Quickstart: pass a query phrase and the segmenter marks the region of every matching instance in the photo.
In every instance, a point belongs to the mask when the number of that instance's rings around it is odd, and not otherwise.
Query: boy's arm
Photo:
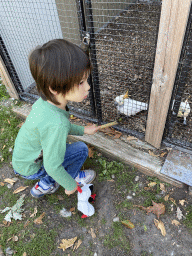
[[[69,133],[69,134],[74,135],[80,135],[87,134],[91,135],[95,133],[96,133],[99,128],[99,127],[94,124],[89,126],[81,126],[73,124],[71,124],[71,129]]]
[[[74,190],[77,186],[77,184],[75,180],[67,172],[62,165],[63,161],[64,163],[64,159],[66,148],[66,141],[68,133],[68,128],[61,125],[59,126],[55,126],[53,125],[52,127],[48,127],[41,137],[41,143],[43,150],[43,163],[46,171],[51,177],[68,191],[70,191]]]

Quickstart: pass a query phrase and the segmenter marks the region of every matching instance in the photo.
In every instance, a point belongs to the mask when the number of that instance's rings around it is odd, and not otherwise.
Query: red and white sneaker
[[[30,193],[33,197],[38,198],[43,196],[47,194],[51,194],[56,192],[58,189],[60,185],[56,182],[54,183],[56,184],[52,185],[47,189],[43,189],[39,184],[39,183],[38,181],[32,189],[31,189]]]

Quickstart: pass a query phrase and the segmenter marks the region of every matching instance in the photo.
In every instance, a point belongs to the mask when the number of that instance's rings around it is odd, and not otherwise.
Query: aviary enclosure
[[[115,128],[121,131],[143,139],[145,135],[153,80],[154,68],[162,7],[162,0],[126,0],[122,1],[108,0],[84,0],[49,0],[45,1],[35,0],[17,1],[1,0],[0,5],[0,55],[9,75],[20,98],[31,103],[35,102],[39,97],[33,80],[30,74],[27,59],[29,52],[37,45],[41,45],[52,39],[59,38],[64,38],[84,47],[88,50],[93,68],[89,81],[91,85],[89,98],[81,103],[69,103],[69,107],[74,115],[93,122],[100,123],[111,122],[117,120],[121,121]],[[163,137],[164,141],[192,149],[192,92],[191,45],[191,22],[192,14],[190,9],[187,24],[176,74]]]

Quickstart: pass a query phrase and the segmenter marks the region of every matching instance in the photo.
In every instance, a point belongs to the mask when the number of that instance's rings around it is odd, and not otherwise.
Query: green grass
[[[11,111],[11,107],[7,108],[2,106],[0,106],[0,156],[0,168],[2,165],[2,163],[6,163],[11,161],[12,154],[15,140],[18,133],[19,129],[17,126],[21,123],[21,120]]]
[[[104,239],[104,245],[107,247],[112,248],[117,246],[119,247],[128,253],[130,250],[130,246],[129,241],[126,237],[123,231],[123,227],[124,228],[122,224],[117,222],[114,222],[112,226],[112,230],[111,234],[105,236]]]
[[[187,207],[186,210],[188,214],[187,213],[186,218],[183,222],[188,228],[192,229],[192,206],[191,205]]]
[[[6,99],[10,98],[9,94],[7,92],[6,88],[2,83],[1,78],[0,81],[0,100]]]

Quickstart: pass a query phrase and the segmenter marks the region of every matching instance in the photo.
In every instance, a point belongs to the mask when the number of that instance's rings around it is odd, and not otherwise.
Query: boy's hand
[[[89,126],[85,126],[84,129],[84,133],[87,134],[92,135],[96,133],[98,131],[99,127],[94,124],[94,125]]]
[[[76,188],[71,191],[69,191],[65,189],[65,193],[68,195],[70,195],[74,193],[75,192],[76,192],[78,186],[78,182]]]

